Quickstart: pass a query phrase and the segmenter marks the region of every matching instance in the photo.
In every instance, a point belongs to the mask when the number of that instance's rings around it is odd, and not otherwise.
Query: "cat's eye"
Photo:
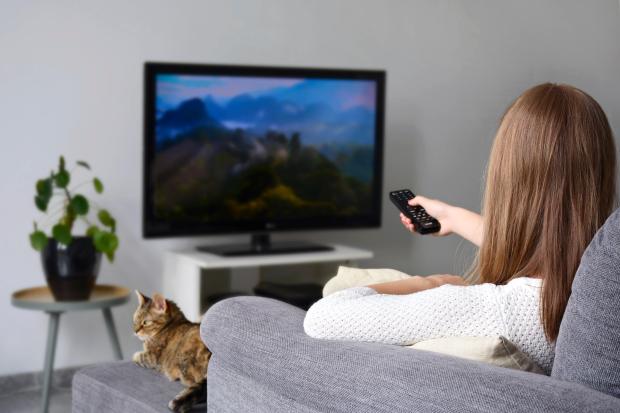
[[[151,324],[152,322],[149,320],[144,320],[142,323],[143,326],[147,326]]]

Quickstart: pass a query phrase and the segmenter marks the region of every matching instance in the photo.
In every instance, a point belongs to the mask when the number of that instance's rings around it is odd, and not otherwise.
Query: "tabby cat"
[[[158,294],[154,294],[152,299],[135,290],[139,300],[139,305],[133,316],[133,328],[137,337],[143,341],[144,351],[136,352],[133,356],[132,360],[141,367],[154,369],[165,374],[170,381],[179,380],[185,387],[168,405],[169,409],[175,412],[187,412],[197,403],[206,401],[206,384],[207,368],[211,353],[202,341],[199,334],[199,324],[188,321],[175,303]]]

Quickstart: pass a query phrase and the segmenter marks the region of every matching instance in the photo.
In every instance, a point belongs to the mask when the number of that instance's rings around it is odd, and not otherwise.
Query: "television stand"
[[[271,243],[270,234],[251,234],[251,244],[235,244],[208,246],[200,246],[196,248],[200,251],[210,253],[222,256],[242,256],[255,255],[278,254],[285,254],[309,252],[332,251],[333,247],[301,241],[292,241]]]
[[[198,321],[210,304],[209,296],[234,292],[253,294],[253,288],[261,281],[295,284],[310,282],[322,284],[337,273],[338,265],[357,266],[357,261],[371,259],[373,255],[372,251],[341,245],[330,245],[331,249],[327,251],[280,254],[269,254],[238,256],[225,256],[202,252],[195,249],[183,251],[170,251],[164,254],[163,283],[163,292],[165,297],[176,302],[189,320]]]

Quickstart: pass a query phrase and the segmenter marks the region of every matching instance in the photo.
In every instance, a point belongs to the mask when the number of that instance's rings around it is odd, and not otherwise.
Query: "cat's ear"
[[[167,309],[167,305],[166,301],[164,297],[158,293],[153,294],[153,302],[154,308],[158,311],[162,313],[165,313]]]
[[[140,292],[137,290],[135,290],[136,295],[139,301],[139,305],[142,306],[146,303],[145,302],[149,300],[149,298],[145,296]]]

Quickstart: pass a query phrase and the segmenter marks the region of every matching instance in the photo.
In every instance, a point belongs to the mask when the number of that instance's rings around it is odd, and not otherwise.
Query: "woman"
[[[582,254],[595,233],[612,211],[615,201],[615,147],[612,132],[603,110],[594,99],[579,89],[567,85],[543,84],[527,90],[509,108],[503,117],[495,138],[488,167],[482,215],[419,196],[409,202],[413,205],[421,205],[441,223],[440,235],[457,234],[480,247],[471,273],[473,285],[468,285],[461,277],[448,275],[419,277],[343,290],[321,299],[308,312],[303,325],[308,335],[318,338],[367,341],[406,345],[429,339],[452,336],[505,336],[549,373],[553,362],[553,346],[571,290],[571,285]],[[411,221],[401,214],[402,224],[411,231],[415,229]]]

